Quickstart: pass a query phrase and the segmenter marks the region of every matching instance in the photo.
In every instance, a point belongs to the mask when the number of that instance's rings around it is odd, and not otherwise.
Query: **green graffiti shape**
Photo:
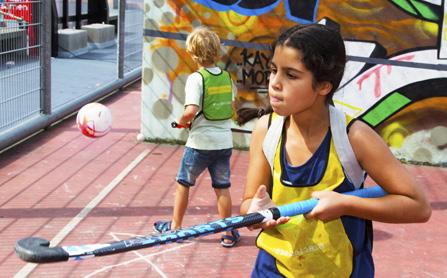
[[[395,5],[408,13],[413,15],[424,20],[438,22],[440,17],[442,6],[437,6],[433,4],[418,0],[389,0]]]
[[[398,92],[395,92],[390,94],[378,104],[368,111],[361,118],[367,123],[373,127],[375,127],[391,116],[409,103],[411,102],[411,100]]]

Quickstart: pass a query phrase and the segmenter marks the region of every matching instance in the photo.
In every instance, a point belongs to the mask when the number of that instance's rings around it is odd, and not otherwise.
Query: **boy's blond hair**
[[[212,64],[216,63],[219,57],[220,47],[220,40],[217,34],[207,28],[203,27],[200,27],[193,30],[188,36],[186,40],[186,51],[189,53],[196,63],[203,65]]]

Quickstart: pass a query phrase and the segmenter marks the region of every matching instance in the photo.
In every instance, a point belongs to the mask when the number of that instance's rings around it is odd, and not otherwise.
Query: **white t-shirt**
[[[219,121],[210,121],[206,119],[202,113],[193,120],[192,124],[186,144],[187,147],[202,150],[216,150],[232,148],[233,146],[233,141],[231,129],[232,120],[231,119]],[[197,105],[199,108],[198,113],[202,112],[203,84],[201,73],[195,72],[188,76],[185,87],[185,106],[190,105]],[[222,71],[219,67],[205,68],[213,74],[218,74]],[[232,83],[233,101],[236,94],[236,86]]]

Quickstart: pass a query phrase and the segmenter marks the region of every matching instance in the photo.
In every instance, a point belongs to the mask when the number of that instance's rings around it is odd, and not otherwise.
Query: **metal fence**
[[[142,58],[142,49],[143,45],[142,43],[143,31],[142,24],[144,21],[144,13],[143,6],[139,0],[127,0],[127,6],[125,14],[125,34],[124,41],[125,45],[124,62],[124,72],[129,72],[138,65],[141,66]]]
[[[0,131],[7,129],[39,115],[41,111],[40,94],[41,90],[40,75],[41,66],[40,61],[42,49],[41,43],[42,17],[42,1],[24,1],[22,2],[7,2],[1,4],[0,9]]]
[[[0,0],[0,151],[5,149],[28,136],[45,128],[76,111],[85,104],[96,100],[140,78],[141,74],[143,31],[143,0],[119,0],[108,12],[114,15],[114,22],[109,24],[108,28],[114,24],[115,36],[111,41],[98,43],[90,42],[90,33],[88,33],[88,44],[78,50],[65,51],[72,41],[66,41],[62,35],[66,33],[85,33],[87,29],[77,24],[90,24],[91,18],[84,19],[87,8],[92,9],[92,3],[71,0],[57,1],[38,0],[32,1]],[[58,15],[58,10],[72,10],[75,4],[75,10],[82,14],[82,18],[69,12],[62,16]],[[76,24],[60,24],[61,20],[68,23],[71,19],[76,20]],[[67,44],[62,48],[62,42]],[[62,3],[67,6],[59,7]]]

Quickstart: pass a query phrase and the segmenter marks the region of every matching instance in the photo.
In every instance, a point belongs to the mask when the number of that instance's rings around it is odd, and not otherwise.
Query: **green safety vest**
[[[233,115],[232,102],[232,83],[230,75],[227,71],[223,70],[218,74],[213,74],[208,71],[204,68],[201,68],[198,72],[201,74],[203,82],[203,88],[202,109],[201,114],[202,112],[207,120],[215,121],[224,120],[230,119]]]

